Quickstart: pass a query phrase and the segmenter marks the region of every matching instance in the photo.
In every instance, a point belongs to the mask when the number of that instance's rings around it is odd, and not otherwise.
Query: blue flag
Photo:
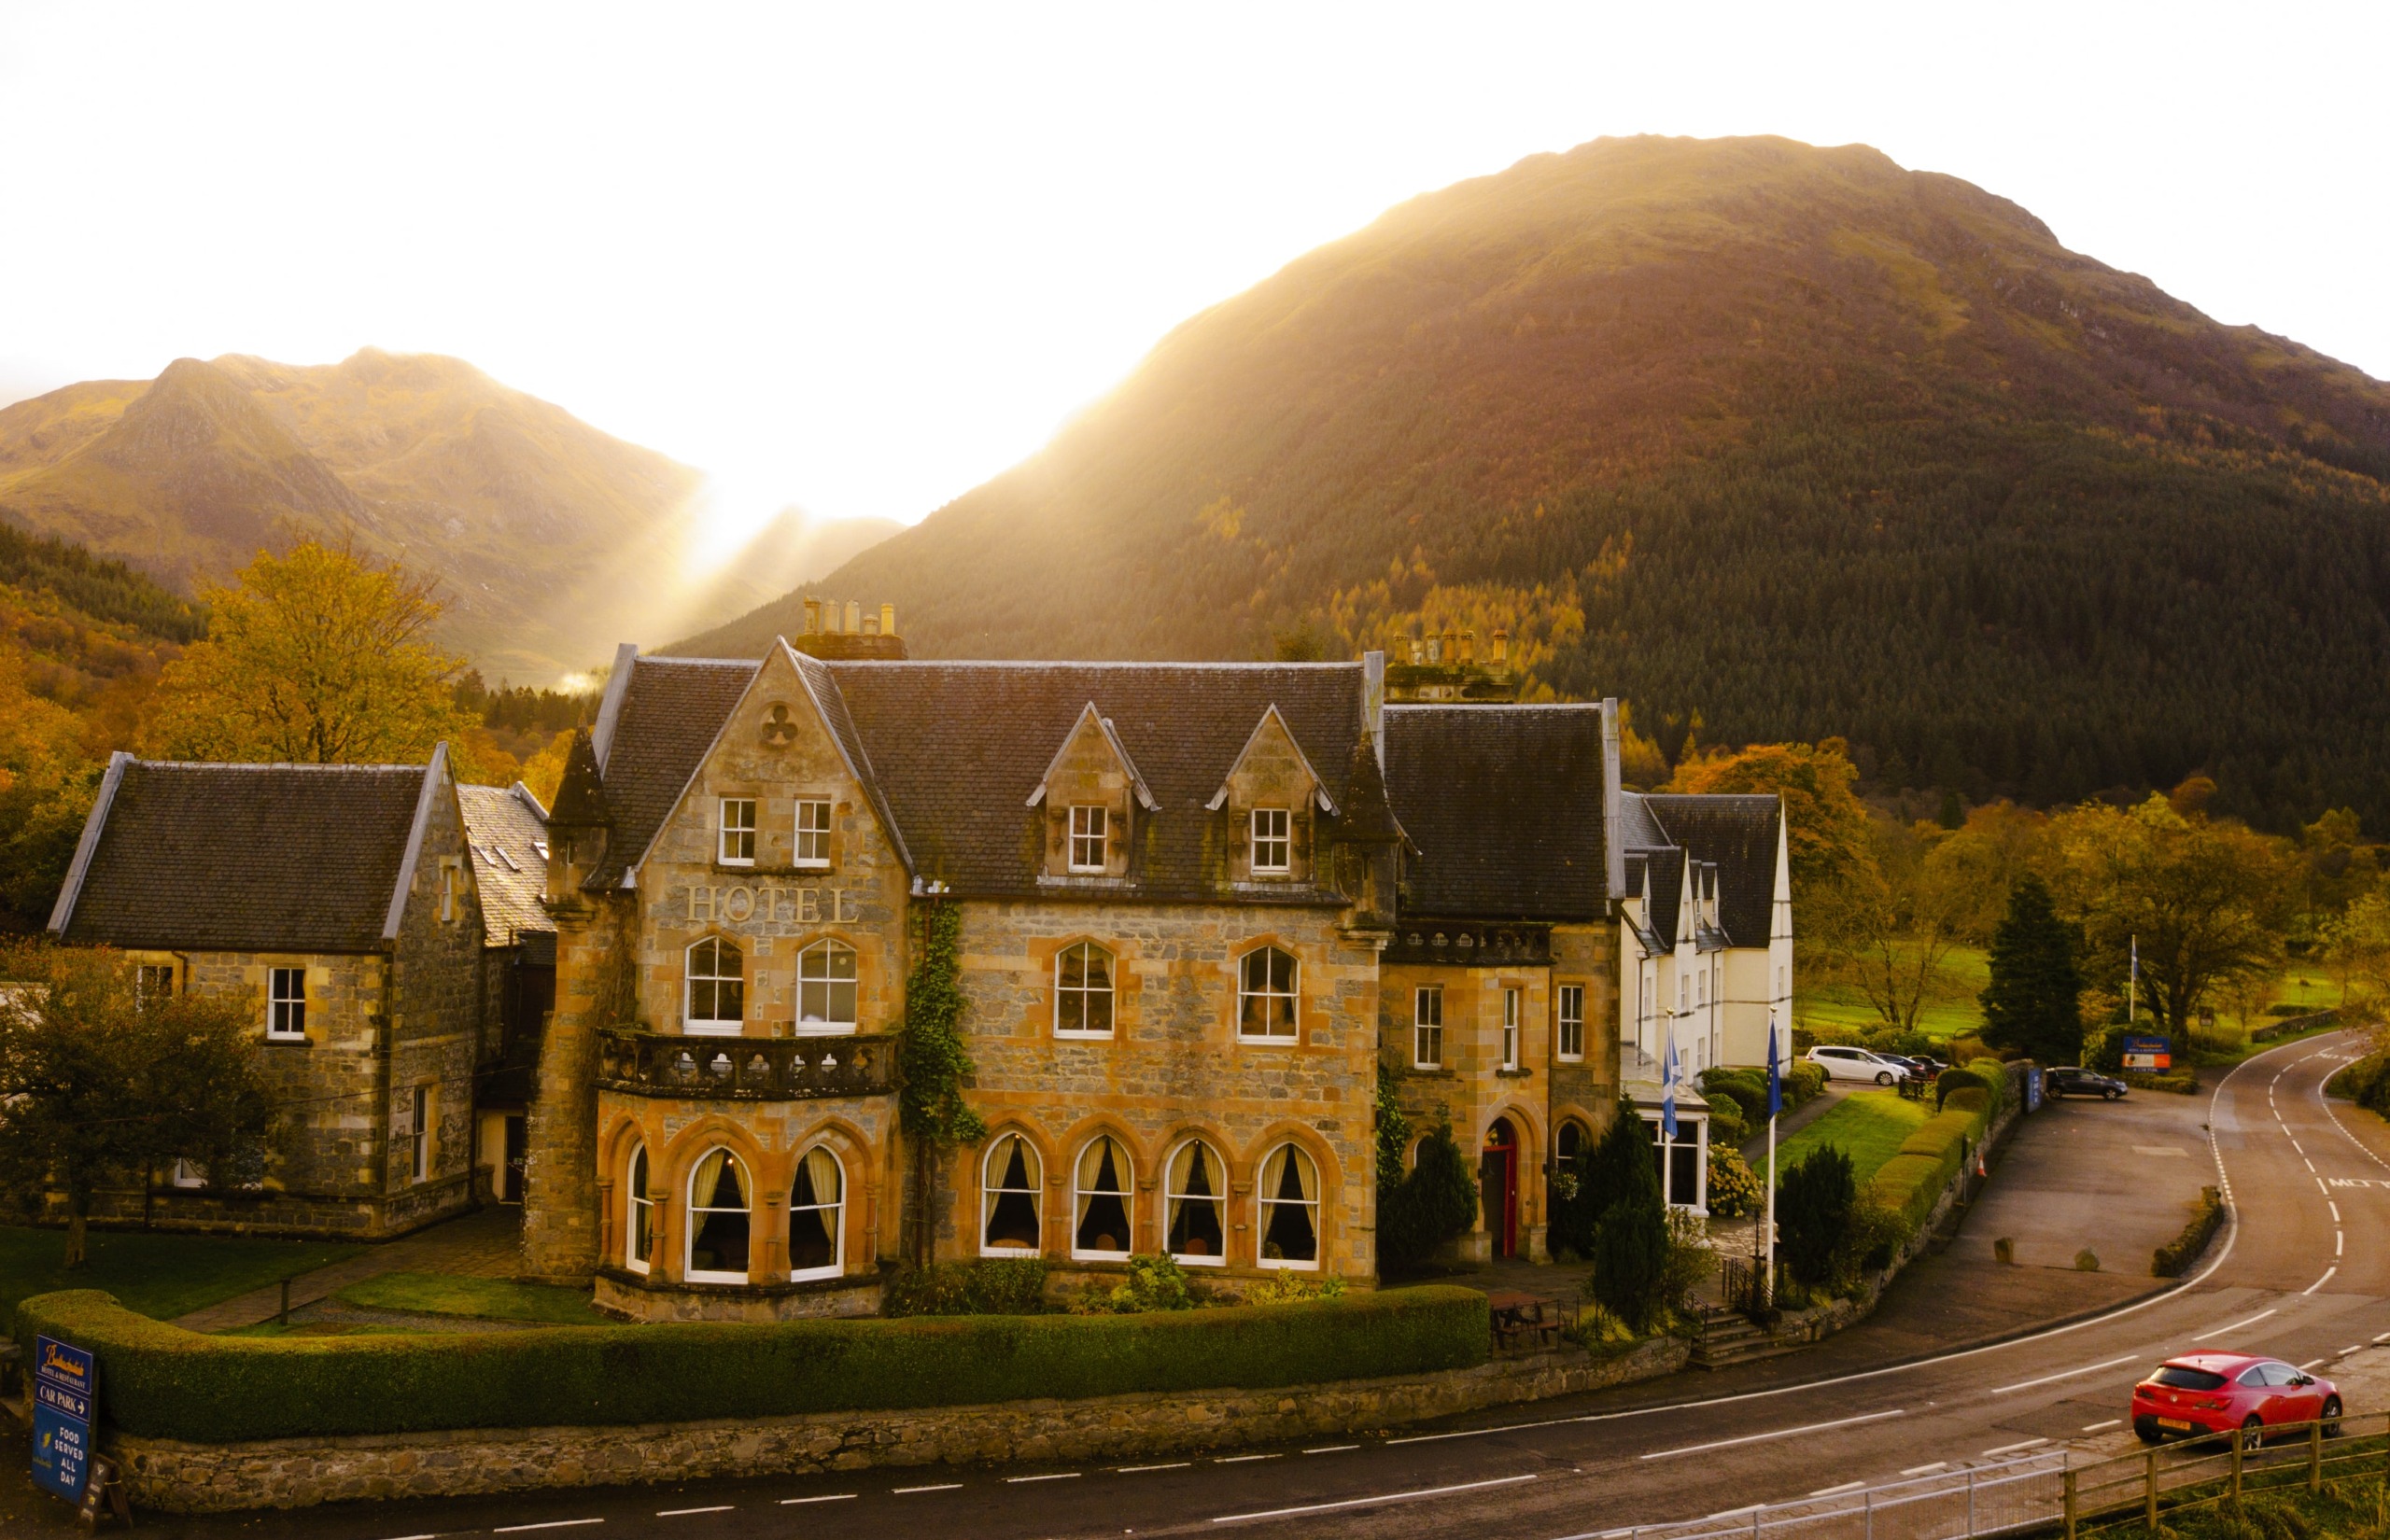
[[[1779,1058],[1778,1028],[1772,1016],[1769,1023],[1769,1037],[1766,1066],[1767,1098],[1768,1115],[1772,1119],[1780,1113],[1782,1107],[1781,1068]]]
[[[1662,1127],[1666,1138],[1672,1142],[1677,1135],[1676,1086],[1680,1071],[1676,1043],[1671,1030],[1668,1039],[1664,1067],[1662,1107]]]

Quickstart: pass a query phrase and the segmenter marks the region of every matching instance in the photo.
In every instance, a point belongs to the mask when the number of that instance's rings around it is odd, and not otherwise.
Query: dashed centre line
[[[780,1500],[780,1505],[795,1505],[841,1501],[855,1500],[859,1494],[852,1492],[798,1497]]]
[[[1007,1484],[1019,1484],[1064,1479],[1078,1478],[1083,1473],[1076,1471],[1070,1472],[1041,1474],[1010,1477],[1006,1478]]]
[[[660,1518],[692,1516],[734,1511],[734,1505],[716,1505],[671,1510],[658,1510],[654,1516]]]
[[[962,1483],[942,1483],[892,1489],[892,1493],[899,1495],[957,1490],[961,1489]]]

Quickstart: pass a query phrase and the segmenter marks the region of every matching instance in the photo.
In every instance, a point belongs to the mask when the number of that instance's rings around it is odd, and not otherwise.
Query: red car
[[[2212,1435],[2239,1432],[2250,1448],[2262,1441],[2264,1427],[2321,1420],[2327,1435],[2337,1435],[2343,1405],[2335,1386],[2275,1359],[2239,1353],[2201,1352],[2171,1359],[2134,1388],[2131,1406],[2133,1430],[2144,1441],[2155,1443],[2168,1436]]]

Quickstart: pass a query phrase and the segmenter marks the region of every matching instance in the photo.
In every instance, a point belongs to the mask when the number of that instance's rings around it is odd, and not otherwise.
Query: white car
[[[1821,1067],[1830,1080],[1873,1080],[1877,1085],[1890,1086],[1911,1074],[1906,1065],[1862,1048],[1839,1045],[1821,1045],[1812,1048],[1806,1057],[1807,1060]]]

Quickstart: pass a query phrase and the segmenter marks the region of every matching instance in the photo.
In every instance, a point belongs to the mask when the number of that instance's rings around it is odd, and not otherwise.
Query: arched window
[[[1291,1040],[1297,1036],[1297,959],[1277,947],[1262,947],[1245,955],[1239,962],[1238,1034],[1245,1039]]]
[[[857,955],[854,949],[834,940],[822,940],[802,950],[798,961],[799,994],[796,1030],[802,1033],[852,1033],[857,1024]]]
[[[842,1273],[843,1247],[844,1183],[842,1166],[828,1148],[816,1145],[799,1160],[789,1200],[789,1261],[792,1280],[835,1277]]]
[[[654,1203],[649,1189],[649,1155],[643,1143],[636,1148],[629,1162],[626,1190],[626,1203],[625,1264],[628,1270],[642,1274],[649,1272],[653,1263],[654,1241]]]
[[[1302,1149],[1290,1142],[1276,1146],[1262,1162],[1257,1191],[1261,1242],[1259,1262],[1263,1267],[1316,1268],[1319,1265],[1319,1178],[1314,1162]]]
[[[1075,1169],[1073,1254],[1077,1257],[1126,1257],[1132,1251],[1131,1213],[1132,1169],[1126,1149],[1111,1136],[1098,1135],[1082,1149]]]
[[[1035,1149],[1019,1134],[1005,1134],[992,1143],[983,1164],[982,1221],[982,1252],[996,1255],[1034,1253],[1042,1249],[1041,1217],[1042,1166]]]
[[[1587,1147],[1589,1142],[1587,1133],[1582,1125],[1572,1119],[1562,1122],[1555,1142],[1555,1149],[1558,1159],[1564,1163],[1574,1161]]]
[[[729,940],[709,936],[689,946],[686,955],[686,998],[683,1026],[686,1032],[713,1035],[737,1035],[743,1030],[743,987],[740,949]]]
[[[749,1183],[742,1165],[728,1149],[716,1148],[708,1152],[694,1169],[689,1183],[686,1278],[687,1281],[743,1283],[748,1281],[751,1224]]]
[[[1056,958],[1055,1031],[1061,1036],[1110,1036],[1114,1027],[1113,958],[1107,951],[1090,943],[1078,943],[1063,948]]]
[[[1224,1224],[1227,1170],[1217,1153],[1204,1141],[1197,1138],[1181,1144],[1169,1157],[1165,1186],[1166,1218],[1165,1250],[1176,1260],[1188,1264],[1217,1267],[1225,1264]]]

